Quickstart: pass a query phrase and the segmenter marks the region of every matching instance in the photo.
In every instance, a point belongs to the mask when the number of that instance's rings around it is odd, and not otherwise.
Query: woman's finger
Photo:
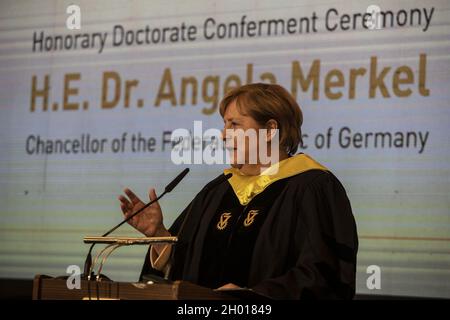
[[[121,194],[118,198],[121,203],[122,204],[123,204],[128,207],[129,205],[130,207],[130,203],[127,198],[122,195]]]
[[[122,211],[125,216],[127,216],[129,212],[130,212],[128,208],[125,204],[121,203],[121,204],[120,206]]]
[[[151,188],[149,191],[149,197],[150,201],[156,200],[157,198],[156,192],[154,188]],[[151,205],[157,208],[159,208],[159,204],[160,203],[156,202],[155,203]]]
[[[128,211],[132,211],[133,209],[133,204],[128,201],[128,199],[127,199],[123,196],[119,196],[119,199],[122,207],[123,204],[125,210]]]
[[[124,191],[125,193],[129,198],[133,204],[135,204],[141,202],[141,201],[130,189],[126,188]]]

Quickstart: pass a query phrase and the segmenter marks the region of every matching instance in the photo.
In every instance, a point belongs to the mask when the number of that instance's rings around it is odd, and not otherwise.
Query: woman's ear
[[[272,140],[276,134],[277,133],[278,125],[277,121],[273,119],[269,119],[271,120],[267,121],[265,127],[267,131],[266,138],[267,142],[273,141]]]

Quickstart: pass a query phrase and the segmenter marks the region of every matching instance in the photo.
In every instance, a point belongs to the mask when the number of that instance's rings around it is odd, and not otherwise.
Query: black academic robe
[[[331,172],[320,170],[311,170],[289,177],[285,186],[273,202],[256,239],[250,264],[248,287],[264,295],[277,299],[352,299],[355,293],[356,261],[358,242],[356,227],[350,204],[344,188],[338,180]],[[202,250],[209,225],[230,185],[227,181],[211,188],[206,187],[215,183],[220,176],[203,188],[175,221],[169,230],[173,236],[177,234],[186,216],[186,220],[175,251],[171,276],[172,280],[184,280],[197,283],[199,278],[200,263],[202,259]],[[150,265],[149,253],[147,253],[141,275],[150,273],[159,274]]]

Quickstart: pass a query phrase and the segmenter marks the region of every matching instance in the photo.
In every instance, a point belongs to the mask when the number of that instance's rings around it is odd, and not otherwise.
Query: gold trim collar
[[[257,195],[262,192],[271,184],[279,180],[287,178],[310,170],[317,169],[325,171],[329,171],[328,169],[317,162],[306,154],[299,154],[283,160],[278,163],[273,165],[265,170],[260,175],[254,176],[243,175],[238,169],[234,168],[225,169],[224,174],[232,173],[233,175],[228,181],[230,184],[241,205],[246,205]]]

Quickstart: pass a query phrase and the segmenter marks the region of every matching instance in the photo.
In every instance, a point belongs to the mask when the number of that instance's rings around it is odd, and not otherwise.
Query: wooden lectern
[[[84,279],[80,280],[80,289],[69,289],[67,283],[67,277],[61,277],[55,278],[42,275],[36,275],[33,284],[33,300],[147,300],[224,300],[233,299],[233,297],[222,292],[219,292],[184,281],[178,281],[163,283],[141,282],[136,283],[124,282],[115,282],[108,279],[101,279],[101,281],[97,281],[95,276],[90,280]],[[98,260],[102,260],[99,267],[98,273],[99,275],[106,260],[111,253],[119,247],[133,245],[145,245],[157,243],[167,243],[172,244],[177,242],[177,237],[153,237],[149,238],[111,237],[101,236],[103,237],[85,237],[83,242],[91,244],[88,256],[90,261],[90,256],[93,246],[98,243],[107,245],[95,258],[89,269],[88,274],[93,274],[94,268]]]
[[[81,289],[68,289],[65,278],[54,278],[42,275],[36,275],[33,284],[33,300],[222,300],[237,299],[225,293],[219,292],[184,281],[175,281],[171,283],[155,283],[151,284],[141,283],[117,282],[107,280],[103,280],[99,282],[93,281],[81,280]]]
[[[67,283],[67,277],[61,277],[55,278],[43,275],[36,275],[33,284],[33,300],[209,300],[252,299],[263,299],[267,298],[254,292],[250,289],[241,288],[236,290],[221,291],[217,291],[185,281],[178,281],[163,283],[141,282],[136,283],[126,282],[116,282],[102,278],[98,282],[95,276],[90,280],[84,279],[80,280],[80,289],[69,289]],[[88,267],[84,267],[90,271],[85,274],[93,274],[94,267],[99,259],[102,260],[98,269],[97,275],[101,275],[101,271],[104,264],[109,255],[119,247],[133,245],[145,245],[157,243],[168,243],[173,244],[177,242],[177,237],[153,237],[149,238],[111,237],[101,236],[103,237],[85,237],[84,242],[92,244],[88,254],[89,259],[87,261],[91,260],[91,252],[94,245],[99,243],[107,245],[95,258],[93,263]],[[109,230],[105,235],[110,234]]]

